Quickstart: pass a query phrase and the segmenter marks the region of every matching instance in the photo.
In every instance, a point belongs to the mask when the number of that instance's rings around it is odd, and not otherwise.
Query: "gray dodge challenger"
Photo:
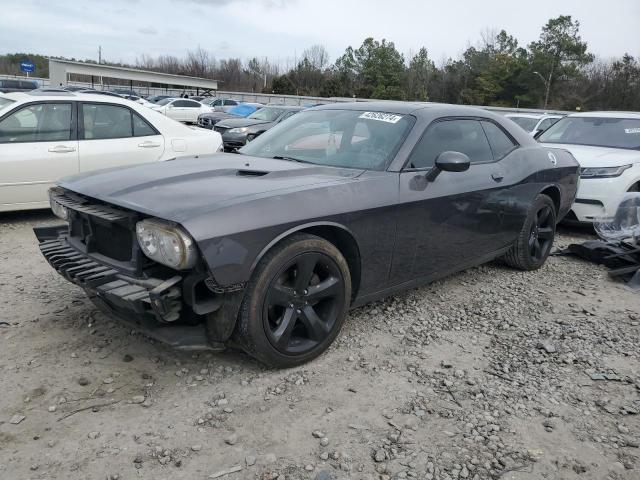
[[[221,349],[230,343],[270,366],[289,367],[306,362],[325,351],[337,336],[349,309],[497,258],[520,270],[540,269],[550,252],[557,222],[567,213],[574,199],[579,179],[579,165],[568,151],[541,147],[511,120],[484,110],[461,106],[397,102],[368,102],[319,106],[294,115],[234,153],[92,172],[64,179],[49,192],[52,211],[66,222],[63,226],[35,228],[44,257],[61,275],[84,289],[94,304],[107,314],[127,322],[156,339],[181,349]]]

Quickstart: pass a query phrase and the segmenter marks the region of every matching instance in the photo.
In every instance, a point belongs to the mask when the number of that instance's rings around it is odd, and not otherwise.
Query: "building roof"
[[[181,86],[191,88],[199,88],[209,90],[217,90],[219,81],[205,78],[172,74],[126,67],[120,67],[107,65],[65,60],[50,58],[49,60],[50,82],[52,86],[67,83],[67,74],[71,73],[75,74],[90,75],[97,77],[103,77],[145,82],[159,84],[163,84]]]

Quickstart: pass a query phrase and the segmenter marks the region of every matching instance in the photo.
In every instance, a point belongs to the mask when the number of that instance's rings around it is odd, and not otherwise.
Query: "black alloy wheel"
[[[529,238],[529,249],[531,257],[535,262],[539,262],[548,255],[552,245],[555,231],[555,217],[552,213],[552,207],[547,204],[537,211],[531,226]]]
[[[319,252],[307,252],[297,256],[285,265],[270,283],[264,302],[263,313],[264,328],[270,342],[279,352],[289,355],[299,355],[310,351],[320,345],[329,337],[344,306],[344,280],[338,266],[332,258]]]
[[[347,314],[351,300],[351,273],[347,261],[336,246],[323,238],[305,233],[296,233],[278,243],[259,261],[245,290],[232,337],[234,342],[247,353],[269,366],[284,368],[296,366],[315,358],[327,349],[338,335]]]
[[[557,214],[555,204],[549,196],[540,194],[533,200],[524,223],[518,236],[510,249],[502,258],[510,266],[523,270],[534,270],[540,268],[546,261],[552,248],[555,235]]]

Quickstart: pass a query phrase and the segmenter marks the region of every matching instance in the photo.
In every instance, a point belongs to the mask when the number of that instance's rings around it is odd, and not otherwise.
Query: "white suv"
[[[628,112],[590,112],[569,115],[556,123],[538,137],[538,141],[549,147],[563,148],[571,152],[581,165],[581,179],[575,202],[566,219],[571,221],[590,222],[602,217],[612,217],[615,213],[619,203],[626,192],[640,192],[640,113]]]
[[[103,168],[125,166],[140,163],[170,160],[181,157],[216,153],[222,149],[222,140],[219,133],[183,125],[137,103],[116,97],[65,92],[34,92],[5,94],[0,105],[0,211],[6,211],[45,208],[49,207],[47,191],[58,179],[66,176]]]

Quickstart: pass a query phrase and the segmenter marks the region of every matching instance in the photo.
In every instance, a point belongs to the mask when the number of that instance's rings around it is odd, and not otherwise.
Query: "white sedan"
[[[581,178],[574,205],[566,218],[568,221],[593,222],[599,219],[614,216],[620,202],[626,192],[640,192],[640,113],[626,112],[590,112],[570,115],[555,123],[537,139],[548,147],[563,148],[571,152],[581,166]]]
[[[181,122],[196,123],[200,114],[213,112],[214,109],[194,100],[179,98],[167,98],[160,101],[150,107],[154,110],[168,117]]]
[[[0,105],[0,211],[7,211],[45,208],[49,207],[47,191],[52,184],[62,177],[98,169],[174,159],[188,156],[212,154],[222,150],[222,140],[219,133],[181,124],[137,103],[116,97],[65,92],[6,93]]]

